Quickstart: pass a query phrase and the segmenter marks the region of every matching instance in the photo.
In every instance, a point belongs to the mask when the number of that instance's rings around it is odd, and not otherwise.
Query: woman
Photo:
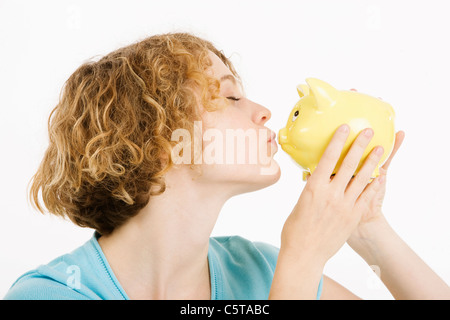
[[[71,219],[76,225],[95,229],[92,239],[76,250],[21,276],[6,294],[7,299],[345,299],[359,298],[322,273],[325,263],[346,242],[370,264],[379,266],[382,280],[396,298],[449,298],[449,287],[410,250],[388,225],[381,212],[387,167],[403,141],[404,132],[397,133],[395,147],[380,176],[369,184],[369,178],[381,156],[374,149],[355,179],[351,178],[373,133],[370,128],[359,135],[336,176],[330,177],[347,138],[348,126],[344,124],[336,132],[283,228],[280,250],[268,244],[251,242],[240,237],[210,237],[219,212],[226,201],[235,195],[267,187],[279,180],[280,170],[273,158],[276,148],[274,133],[264,126],[271,116],[270,111],[245,97],[237,74],[229,60],[209,42],[189,34],[178,33],[154,36],[110,53],[98,61],[85,63],[67,80],[59,102],[49,117],[50,145],[32,183],[30,197],[37,209],[44,212],[38,201],[39,190],[48,212]],[[230,130],[234,133],[242,132],[259,133],[245,149],[236,145],[225,148],[220,138],[226,137]],[[252,148],[264,156],[250,162]],[[239,163],[232,159],[243,154],[245,159]],[[179,139],[178,130],[183,130],[183,139]]]

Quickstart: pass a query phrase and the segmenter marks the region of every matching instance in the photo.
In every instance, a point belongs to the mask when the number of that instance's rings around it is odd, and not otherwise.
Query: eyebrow
[[[227,80],[230,80],[234,85],[239,87],[240,88],[243,95],[245,95],[245,93],[243,85],[241,81],[237,80],[235,76],[231,74],[226,74],[220,78],[220,82]]]
[[[226,80],[230,80],[235,84],[237,84],[237,80],[236,79],[233,75],[229,74],[222,76],[220,79],[221,82]]]

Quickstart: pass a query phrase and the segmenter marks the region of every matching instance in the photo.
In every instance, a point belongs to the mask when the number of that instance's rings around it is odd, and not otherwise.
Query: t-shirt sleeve
[[[323,276],[322,274],[321,280],[320,280],[317,293],[316,300],[319,300],[321,296],[323,284]]]
[[[279,250],[279,248],[269,244],[261,242],[255,242],[254,244],[258,249],[265,257],[271,267],[273,272],[275,271],[275,268],[278,256]],[[318,288],[316,299],[317,300],[319,300],[322,292],[323,284],[323,274],[322,276],[319,283]]]
[[[266,260],[270,266],[273,273],[275,270],[276,264],[279,252],[279,248],[276,247],[270,244],[261,242],[254,242],[255,247],[259,250]]]
[[[17,280],[9,290],[3,300],[85,300],[89,298],[75,291],[69,287],[54,280],[43,277],[28,277]]]

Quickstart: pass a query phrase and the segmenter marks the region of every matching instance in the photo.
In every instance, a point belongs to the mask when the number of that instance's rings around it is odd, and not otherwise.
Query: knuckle
[[[378,163],[381,159],[382,155],[378,155],[376,152],[376,149],[374,149],[371,153],[369,157],[368,158],[368,159],[372,164],[377,165]]]
[[[320,190],[321,188],[320,183],[313,178],[313,176],[312,175],[311,178],[309,178],[303,190],[303,192],[309,195],[315,195],[319,192],[320,194]]]
[[[336,159],[340,156],[342,147],[341,149],[338,144],[334,145],[330,145],[328,149],[325,153],[325,156],[329,159]]]
[[[355,161],[348,159],[346,159],[342,164],[343,169],[347,171],[354,171],[356,169],[357,163]]]
[[[367,184],[369,177],[361,171],[360,173],[355,176],[352,183],[355,183],[360,185]]]
[[[335,207],[341,207],[343,203],[342,198],[342,193],[340,190],[336,189],[331,189],[328,194],[328,198],[327,201]]]
[[[312,194],[315,188],[315,183],[314,179],[311,178],[310,180],[309,178],[303,190],[303,192],[310,194]]]
[[[369,137],[362,135],[363,136],[359,136],[355,141],[356,146],[358,146],[360,148],[365,149],[369,143],[371,139],[371,137]]]

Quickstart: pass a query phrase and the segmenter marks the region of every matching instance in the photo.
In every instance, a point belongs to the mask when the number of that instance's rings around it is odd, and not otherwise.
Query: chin
[[[281,172],[279,165],[272,157],[269,164],[265,166],[260,166],[259,170],[259,174],[262,178],[266,177],[270,180],[271,180],[275,179],[274,183],[275,182],[280,178]]]
[[[232,196],[255,191],[262,189],[274,184],[280,179],[281,173],[278,163],[272,158],[269,164],[265,165],[257,164],[247,164],[210,166],[206,166],[202,169],[203,173],[200,178],[203,181],[223,184],[230,191],[230,195]]]

